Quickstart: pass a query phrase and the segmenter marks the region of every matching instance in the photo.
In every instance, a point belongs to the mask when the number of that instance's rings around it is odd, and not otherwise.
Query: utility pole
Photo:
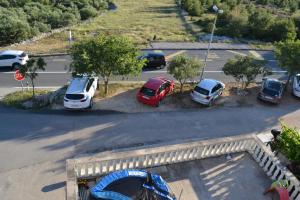
[[[207,61],[211,46],[211,45],[213,38],[214,33],[216,25],[218,14],[222,14],[223,12],[223,10],[219,10],[217,6],[215,5],[214,4],[213,9],[216,13],[216,15],[214,21],[212,30],[210,38],[208,47],[205,57],[204,61],[204,65],[201,71],[200,80],[201,81],[203,79],[204,71],[207,65]]]

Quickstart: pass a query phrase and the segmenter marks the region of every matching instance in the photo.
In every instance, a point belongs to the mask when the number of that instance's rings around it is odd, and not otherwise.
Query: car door
[[[162,100],[166,94],[165,85],[166,84],[162,84],[159,89],[158,91],[159,99]]]
[[[5,55],[5,63],[6,65],[4,66],[12,66],[15,61],[16,56],[14,55]]]
[[[0,55],[0,66],[2,67],[6,66],[5,63],[5,59],[4,55]]]
[[[89,94],[92,98],[93,97],[95,93],[94,78],[90,78],[87,85],[86,90]]]
[[[214,100],[217,98],[217,85],[213,87],[211,91],[211,95]]]

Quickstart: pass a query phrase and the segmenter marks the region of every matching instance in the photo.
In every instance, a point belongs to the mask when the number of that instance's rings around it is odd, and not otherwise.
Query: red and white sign
[[[19,71],[20,70],[16,70],[14,76],[15,80],[18,81],[23,81],[25,78],[26,77],[22,75]]]

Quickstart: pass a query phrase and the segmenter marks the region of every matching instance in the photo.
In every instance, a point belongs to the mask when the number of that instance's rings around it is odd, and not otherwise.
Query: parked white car
[[[190,94],[193,101],[206,105],[211,106],[216,99],[221,95],[225,88],[225,84],[219,81],[211,79],[204,79],[200,81],[200,82],[194,89]]]
[[[92,108],[93,104],[93,98],[95,94],[97,87],[98,78],[94,77],[90,77],[84,76],[83,77],[79,77],[73,78],[67,89],[66,93],[64,97],[64,107],[70,109],[79,109]]]
[[[292,85],[293,83],[293,87],[292,91],[293,95],[298,96],[296,97],[300,97],[300,74],[296,74],[293,78]]]
[[[0,51],[0,67],[11,67],[12,70],[15,70],[20,68],[21,66],[26,64],[29,59],[28,55],[23,51],[11,50],[6,50],[4,51]]]

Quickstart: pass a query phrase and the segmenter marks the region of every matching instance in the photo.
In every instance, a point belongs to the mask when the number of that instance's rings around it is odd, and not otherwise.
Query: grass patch
[[[24,91],[19,91],[11,93],[7,95],[2,99],[2,103],[6,106],[18,108],[23,108],[22,103],[24,103],[24,102],[32,99],[32,90]],[[46,94],[50,91],[44,90],[35,90],[36,95],[39,95]]]
[[[105,88],[103,84],[101,84],[96,92],[95,96],[96,100],[97,98],[100,99],[114,96],[115,95],[120,94],[120,93],[135,89],[141,88],[142,87],[144,83],[111,83],[113,84],[109,84],[108,89],[108,93],[109,94],[105,95],[104,90]]]
[[[181,17],[179,8],[175,0],[142,0],[138,1],[134,0],[114,0],[118,8],[116,11],[111,12],[107,12],[93,19],[88,23],[82,24],[72,28],[73,35],[76,41],[91,37],[98,33],[117,34],[129,37],[132,41],[141,47],[145,47],[155,36],[157,41],[190,41],[194,39],[186,21]],[[65,32],[52,35],[52,36],[30,44],[20,45],[16,49],[22,49],[34,53],[57,52],[62,52],[68,50],[68,33],[66,30]]]

